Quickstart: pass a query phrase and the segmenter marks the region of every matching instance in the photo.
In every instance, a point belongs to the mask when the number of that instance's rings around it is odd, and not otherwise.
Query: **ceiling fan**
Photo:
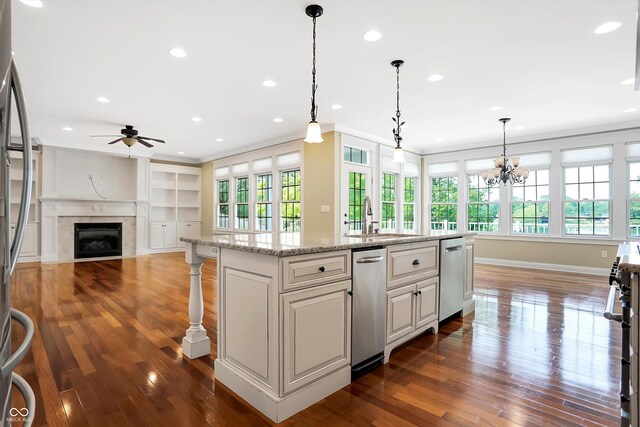
[[[125,125],[125,128],[121,129],[121,135],[91,135],[91,137],[119,137],[119,138],[108,143],[109,144],[114,144],[121,141],[129,147],[133,146],[137,142],[149,148],[154,146],[148,141],[153,141],[159,143],[165,143],[165,141],[163,140],[138,135],[138,130],[134,129],[133,125]]]

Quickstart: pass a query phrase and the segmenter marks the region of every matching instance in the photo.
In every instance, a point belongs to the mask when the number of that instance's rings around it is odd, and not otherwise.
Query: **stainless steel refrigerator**
[[[2,80],[0,90],[0,272],[2,280],[0,286],[0,401],[2,411],[0,425],[7,426],[17,419],[29,427],[34,419],[35,397],[28,383],[12,370],[23,360],[30,347],[34,331],[33,322],[23,313],[11,307],[11,279],[18,257],[28,216],[31,196],[32,174],[32,155],[27,116],[22,88],[13,58],[11,38],[11,0],[0,0],[0,76]],[[10,151],[22,151],[23,171],[23,180],[20,194],[11,194],[10,177],[11,164]],[[11,327],[18,324],[25,329],[25,339],[13,349],[11,343]],[[14,406],[12,396],[12,383],[24,396],[27,404]],[[12,218],[12,202],[19,205],[16,218]],[[15,224],[15,234],[12,234],[12,224]]]

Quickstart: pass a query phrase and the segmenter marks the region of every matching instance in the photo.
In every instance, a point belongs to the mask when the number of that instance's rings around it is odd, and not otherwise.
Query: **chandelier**
[[[521,184],[525,182],[529,174],[529,170],[519,165],[520,159],[517,155],[510,158],[508,158],[506,154],[506,123],[512,119],[509,118],[500,118],[499,120],[503,125],[503,154],[494,159],[494,168],[482,172],[481,175],[486,185],[491,186],[498,184],[501,182],[506,185],[509,181],[512,185],[517,183]]]

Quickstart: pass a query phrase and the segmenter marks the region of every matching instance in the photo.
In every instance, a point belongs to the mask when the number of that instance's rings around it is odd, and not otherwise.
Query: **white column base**
[[[183,355],[191,359],[202,357],[210,354],[211,350],[211,343],[205,329],[194,332],[187,329],[186,334],[182,341],[182,347]]]

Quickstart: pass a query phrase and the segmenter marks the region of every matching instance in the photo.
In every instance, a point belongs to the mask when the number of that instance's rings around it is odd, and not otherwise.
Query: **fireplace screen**
[[[77,259],[99,257],[118,256],[122,256],[122,223],[74,223],[75,235],[75,246],[74,257]]]

